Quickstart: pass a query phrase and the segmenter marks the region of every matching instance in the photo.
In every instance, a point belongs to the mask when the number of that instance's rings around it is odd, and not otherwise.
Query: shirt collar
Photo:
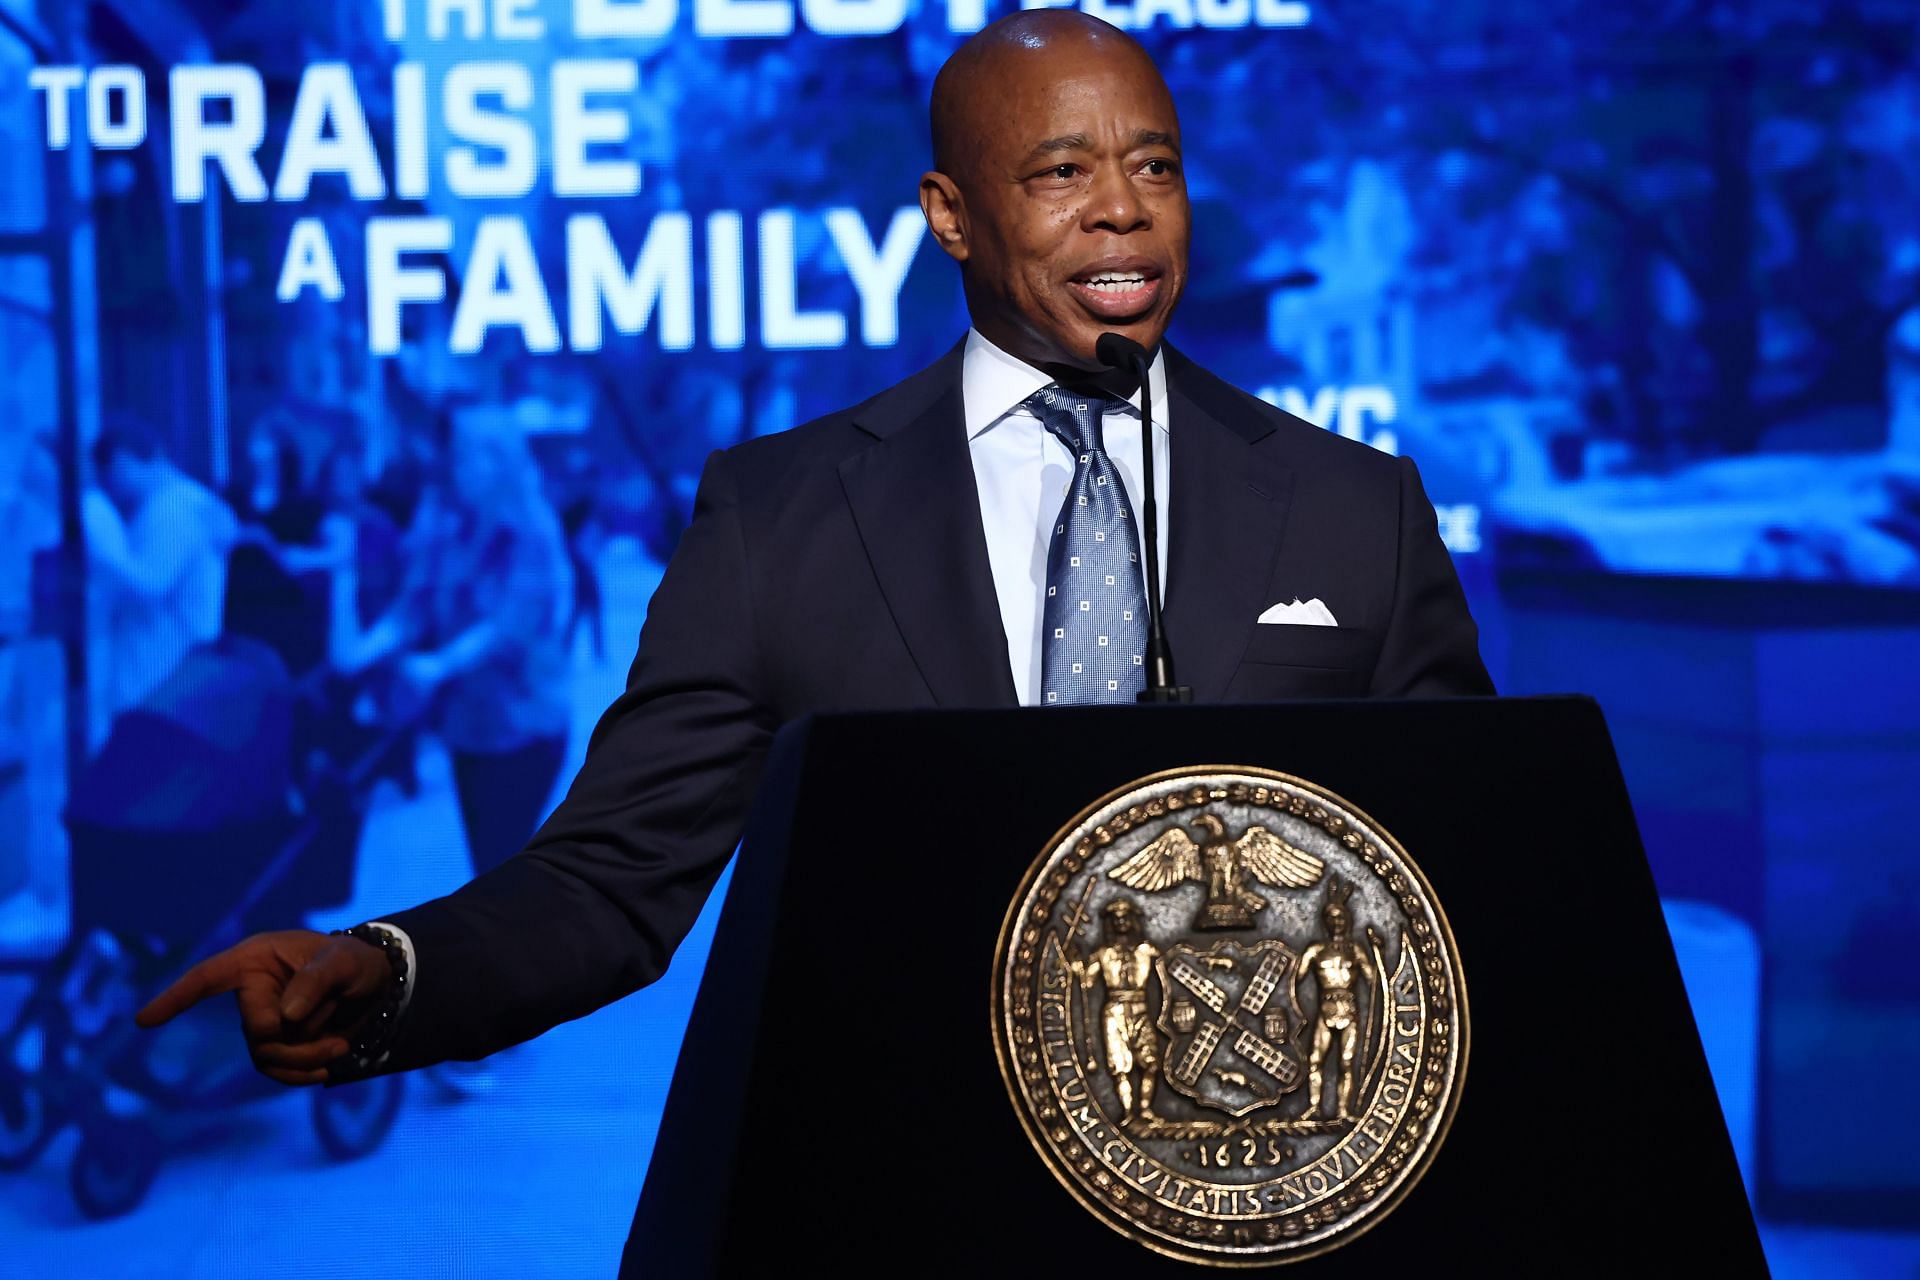
[[[1005,418],[1027,398],[1053,382],[1045,373],[999,348],[975,329],[969,329],[963,355],[963,411],[968,440],[974,439]],[[1164,347],[1155,352],[1149,370],[1156,428],[1164,433],[1168,432]],[[1137,414],[1141,402],[1138,390],[1128,400]]]

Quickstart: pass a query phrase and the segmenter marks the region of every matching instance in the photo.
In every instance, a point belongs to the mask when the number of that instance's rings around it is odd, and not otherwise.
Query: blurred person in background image
[[[227,632],[259,639],[277,653],[292,676],[302,676],[324,658],[326,586],[316,575],[330,566],[332,558],[319,543],[323,506],[310,490],[289,413],[276,409],[251,424],[229,499],[240,525],[228,571],[225,618]]]
[[[0,431],[0,647],[28,633],[31,618],[33,565],[35,556],[56,546],[59,542],[58,469],[44,442],[28,431]]]
[[[229,553],[239,532],[236,518],[226,503],[205,486],[183,473],[166,457],[150,424],[121,414],[107,420],[93,448],[95,470],[112,510],[101,510],[96,502],[87,520],[90,566],[108,593],[111,663],[92,666],[101,679],[116,682],[109,701],[113,712],[137,703],[159,685],[193,646],[216,638],[221,634]],[[124,542],[116,525],[115,516],[124,521]]]
[[[331,525],[329,541],[342,565],[334,575],[330,608],[331,646],[336,667],[348,675],[394,659],[404,691],[396,700],[396,718],[418,716],[441,737],[451,757],[460,815],[475,873],[486,872],[517,852],[537,826],[562,767],[569,725],[571,673],[567,639],[573,596],[572,570],[559,521],[541,490],[539,472],[517,427],[507,422],[467,414],[453,426],[449,485],[427,491],[405,541],[406,579],[391,609],[363,628],[363,573],[372,567],[358,543],[371,529],[361,522]]]
[[[58,767],[49,734],[46,692],[60,680],[54,644],[34,634],[34,571],[36,559],[56,548],[60,539],[57,466],[40,438],[29,430],[0,431],[0,827],[13,837],[0,843],[0,950],[11,952],[40,945],[65,914],[54,912],[64,893],[64,859],[55,859],[44,836],[48,823],[35,819],[56,807],[53,780]]]
[[[560,466],[558,507],[573,576],[573,595],[567,628],[569,642],[583,627],[587,632],[591,655],[596,663],[605,660],[604,620],[605,600],[597,564],[606,547],[607,531],[598,489],[606,473],[598,458],[586,447],[574,446],[563,455]]]
[[[122,682],[115,661],[115,642],[122,629],[123,592],[118,580],[128,556],[127,522],[101,483],[91,456],[81,454],[81,525],[87,560],[85,591],[88,716],[87,737],[89,755],[101,746],[113,719],[124,705],[121,694]]]
[[[289,410],[276,409],[260,417],[249,430],[238,476],[229,491],[229,500],[245,532],[256,537],[265,536],[274,546],[312,548],[317,541],[324,508],[318,495],[311,492],[301,452],[295,441],[296,425]]]
[[[403,581],[402,534],[391,515],[371,499],[363,445],[357,440],[337,441],[320,464],[319,491],[323,508],[319,536],[332,568],[351,567],[355,581],[357,611],[361,617],[377,617],[396,603]],[[339,550],[343,545],[351,549],[351,556],[343,561]]]
[[[382,772],[411,797],[419,788],[414,762],[419,698],[396,698],[396,668],[406,645],[417,632],[401,604],[406,579],[402,534],[388,513],[370,499],[364,445],[358,438],[335,440],[318,467],[317,494],[323,513],[318,524],[318,555],[327,569],[320,593],[320,616],[310,635],[326,654],[323,677],[313,683],[308,745],[333,764],[344,766],[384,738]]]
[[[42,441],[25,430],[0,432],[0,760],[4,760],[10,735],[17,731],[17,723],[7,711],[18,688],[18,651],[33,631],[33,583],[35,558],[59,545],[58,467]]]

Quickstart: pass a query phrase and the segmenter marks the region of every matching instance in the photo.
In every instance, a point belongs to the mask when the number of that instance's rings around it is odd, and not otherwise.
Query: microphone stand
[[[1142,424],[1142,467],[1145,491],[1142,506],[1148,632],[1144,657],[1147,683],[1136,699],[1144,703],[1192,703],[1192,688],[1176,685],[1172,656],[1163,630],[1159,565],[1158,517],[1155,479],[1150,365],[1145,351],[1138,344],[1129,342],[1127,352],[1137,378],[1141,396]]]

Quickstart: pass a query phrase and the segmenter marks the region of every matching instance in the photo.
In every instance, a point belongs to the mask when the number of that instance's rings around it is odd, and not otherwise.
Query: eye
[[[1172,161],[1164,158],[1155,158],[1146,162],[1142,169],[1150,176],[1159,177],[1170,176],[1175,173],[1176,167]]]
[[[1064,163],[1053,166],[1046,170],[1044,176],[1064,180],[1071,180],[1078,172],[1076,164]]]

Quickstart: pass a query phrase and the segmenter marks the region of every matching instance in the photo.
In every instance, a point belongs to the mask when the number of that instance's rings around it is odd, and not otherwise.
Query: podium
[[[1290,774],[1339,795],[1393,834],[1425,875],[1452,928],[1470,996],[1471,1048],[1451,1128],[1400,1203],[1330,1251],[1284,1264],[1288,1275],[1384,1274],[1401,1267],[1450,1274],[1767,1274],[1764,1260],[1603,718],[1590,699],[1544,698],[846,714],[790,724],[776,740],[687,1032],[623,1263],[623,1276],[779,1275],[822,1264],[843,1275],[1200,1275],[1216,1269],[1160,1256],[1104,1224],[1066,1192],[1025,1134],[996,1061],[989,995],[1001,925],[1034,859],[1086,805],[1133,780],[1183,766],[1248,766]]]

